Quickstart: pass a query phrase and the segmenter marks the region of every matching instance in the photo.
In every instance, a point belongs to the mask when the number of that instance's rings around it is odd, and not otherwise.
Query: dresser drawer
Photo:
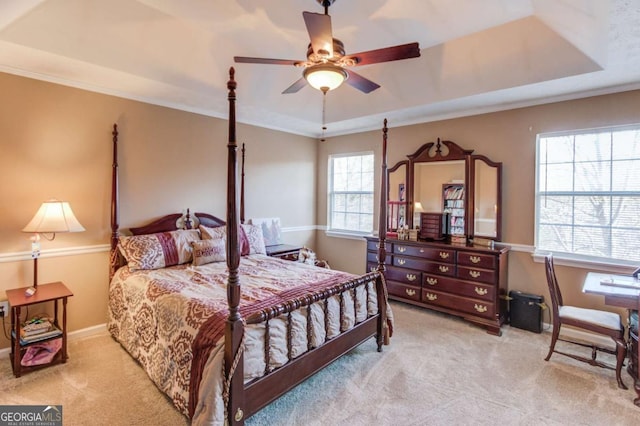
[[[402,244],[396,244],[394,247],[394,253],[397,254],[409,256],[413,256],[441,262],[451,263],[455,263],[455,251],[451,249],[444,249],[406,245]]]
[[[455,265],[446,263],[433,262],[416,258],[393,255],[393,265],[398,267],[419,270],[425,272],[449,276],[455,276]]]
[[[369,251],[367,253],[367,262],[373,262],[377,263],[378,261],[378,253]],[[387,265],[391,264],[392,258],[391,254],[387,254],[385,258],[385,264],[387,264]]]
[[[434,291],[430,289],[422,289],[422,302],[435,305],[458,311],[466,312],[473,315],[488,318],[494,318],[496,313],[495,308],[495,304],[475,299],[468,298],[445,293]]]
[[[422,280],[422,275],[420,271],[402,268],[397,268],[392,266],[386,267],[385,276],[387,279],[392,280],[414,286],[420,288]]]
[[[377,252],[379,248],[379,241],[374,241],[368,240],[367,243],[367,250],[370,251]],[[386,241],[384,246],[387,253],[391,253],[392,249],[392,244]]]
[[[492,285],[480,284],[469,282],[463,282],[454,278],[448,278],[435,275],[423,274],[423,288],[438,291],[443,291],[448,293],[452,293],[456,295],[491,301],[494,300],[496,288]]]
[[[496,282],[497,275],[495,270],[490,270],[464,266],[458,266],[457,275],[458,278],[470,281],[492,284]]]
[[[463,265],[474,266],[479,268],[490,269],[496,269],[496,257],[492,255],[485,254],[481,254],[470,252],[460,251],[457,255],[457,259],[458,265]]]
[[[413,286],[406,285],[395,281],[387,280],[386,282],[387,286],[387,290],[389,294],[395,296],[416,301],[420,301],[421,292],[420,289]]]

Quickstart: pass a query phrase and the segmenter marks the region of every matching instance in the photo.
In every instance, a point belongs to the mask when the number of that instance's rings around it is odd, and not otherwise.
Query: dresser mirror
[[[422,145],[414,154],[407,155],[408,159],[400,162],[388,170],[389,230],[394,231],[397,227],[405,224],[412,228],[419,225],[419,212],[443,213],[446,209],[450,219],[454,217],[458,234],[471,238],[483,238],[501,241],[501,178],[502,164],[494,162],[482,155],[473,155],[473,150],[467,150],[450,141],[439,140]],[[454,192],[456,201],[452,201],[454,208],[448,207],[446,198]],[[402,198],[399,189],[404,181],[405,194]],[[455,228],[451,225],[450,232]],[[398,210],[396,214],[396,202]]]
[[[502,167],[501,163],[496,163],[481,155],[471,155],[471,162],[470,175],[473,180],[471,184],[474,190],[470,194],[469,203],[474,206],[470,213],[470,221],[473,225],[472,235],[476,237],[481,237],[501,241],[501,179]]]
[[[388,169],[388,195],[387,193],[388,207],[387,217],[388,221],[387,228],[390,231],[397,231],[398,228],[409,224],[407,220],[407,207],[408,203],[407,199],[408,187],[408,159],[400,162]]]

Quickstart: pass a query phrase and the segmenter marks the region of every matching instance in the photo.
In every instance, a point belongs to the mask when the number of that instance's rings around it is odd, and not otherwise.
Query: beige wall
[[[43,254],[39,262],[40,282],[63,280],[75,294],[69,301],[69,323],[71,331],[105,323],[107,311],[109,222],[112,124],[117,121],[120,130],[121,228],[139,225],[149,218],[190,209],[225,216],[225,190],[227,121],[0,73],[0,90],[4,101],[0,106],[0,219],[0,291],[31,284],[33,266],[28,235],[20,232],[44,200],[53,197],[69,201],[86,232],[75,234],[59,234],[54,241],[42,243]],[[639,122],[640,90],[624,93],[397,128],[390,122],[388,163],[390,167],[423,144],[441,137],[503,163],[503,241],[515,246],[509,257],[509,287],[548,297],[542,265],[534,262],[529,251],[533,243],[534,207],[535,137],[536,133]],[[323,231],[313,232],[312,225],[326,225],[327,199],[327,157],[335,153],[375,151],[379,171],[382,134],[375,131],[332,138],[320,143],[313,139],[239,124],[237,141],[247,143],[246,217],[280,217],[284,228],[297,228],[285,234],[286,242],[310,245],[335,268],[360,273],[364,271],[364,240],[327,237]],[[581,294],[580,288],[587,270],[558,266],[558,277],[565,289],[567,302],[603,308],[601,297]],[[8,345],[4,336],[0,335],[0,348]],[[62,249],[62,257],[51,249]]]
[[[4,299],[4,290],[30,285],[32,281],[33,263],[30,259],[30,235],[21,232],[43,201],[52,197],[70,202],[76,216],[87,230],[81,233],[57,235],[54,241],[42,240],[42,256],[39,261],[39,283],[63,280],[75,295],[69,301],[69,327],[71,331],[105,323],[107,318],[108,256],[105,246],[109,243],[112,154],[112,124],[117,123],[119,128],[120,214],[120,228],[140,225],[152,218],[186,210],[209,212],[225,218],[228,123],[224,120],[0,73],[0,92],[4,96],[0,108],[0,174],[3,183],[0,188],[0,298]],[[283,228],[296,228],[284,234],[285,241],[314,247],[316,215],[315,194],[317,170],[317,140],[246,125],[238,125],[238,143],[246,142],[246,217],[280,217]],[[4,336],[0,333],[0,347],[9,346]],[[56,255],[51,249],[62,250],[63,256]],[[239,84],[238,93],[241,100],[242,88]]]
[[[423,144],[440,138],[454,141],[462,147],[473,150],[503,164],[503,242],[515,245],[509,256],[509,288],[546,296],[544,300],[549,300],[543,264],[534,262],[529,250],[533,250],[534,238],[535,145],[537,133],[635,123],[640,122],[640,90],[564,102],[396,128],[390,121],[388,136],[388,166],[392,166],[414,152]],[[376,154],[378,181],[382,136],[381,130],[332,138],[319,145],[318,190],[318,221],[326,226],[327,192],[327,156],[336,153],[374,150]],[[330,237],[318,232],[318,249],[333,267],[359,273],[365,272],[365,241]],[[556,265],[558,278],[564,289],[566,303],[574,303],[587,307],[604,307],[602,297],[582,294],[581,287],[587,270]],[[379,203],[376,198],[376,212]]]

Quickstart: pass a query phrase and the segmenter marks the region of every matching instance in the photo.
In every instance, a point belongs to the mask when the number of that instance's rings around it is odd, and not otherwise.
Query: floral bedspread
[[[109,317],[108,330],[141,365],[160,390],[169,396],[180,411],[189,416],[189,392],[193,357],[192,346],[201,326],[215,313],[228,312],[226,287],[228,274],[226,263],[219,262],[198,266],[188,264],[153,270],[131,271],[126,266],[118,270],[110,284]],[[293,287],[303,285],[323,289],[357,277],[351,274],[273,258],[261,255],[241,257],[239,272],[241,287],[240,309],[246,313],[251,305],[262,305],[265,300],[277,300]],[[345,320],[352,325],[377,311],[374,286],[372,282],[365,296],[356,294],[356,303],[351,299],[343,304],[354,307],[353,318]],[[254,349],[257,355],[251,355],[250,344],[245,351],[245,380],[264,373],[264,347],[257,343]],[[336,335],[344,328],[344,318],[333,320]],[[318,318],[318,335],[325,333],[324,318]],[[276,367],[285,362],[276,358],[268,361]],[[206,408],[208,415],[220,416],[216,409]],[[223,337],[216,343],[216,348],[223,347]],[[296,343],[300,347],[306,347],[307,341]],[[331,328],[322,338],[330,338]],[[286,338],[279,343],[286,348]],[[340,311],[339,301],[333,309]],[[205,388],[201,393],[212,394]],[[249,337],[248,341],[260,341]],[[321,309],[316,309],[321,316]]]

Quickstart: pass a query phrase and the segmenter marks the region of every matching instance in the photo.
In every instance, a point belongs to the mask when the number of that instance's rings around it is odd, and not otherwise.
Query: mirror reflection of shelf
[[[447,183],[443,185],[443,212],[449,215],[450,221],[449,234],[455,236],[465,235],[465,216],[464,193],[464,184],[460,183]]]

